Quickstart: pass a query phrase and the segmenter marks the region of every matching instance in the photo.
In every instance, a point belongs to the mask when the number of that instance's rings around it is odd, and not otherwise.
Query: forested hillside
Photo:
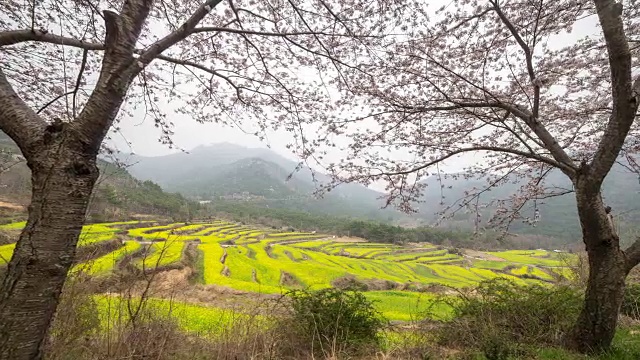
[[[135,178],[125,169],[104,160],[98,160],[98,166],[100,170],[100,176],[93,192],[88,212],[88,216],[91,221],[105,221],[129,219],[133,216],[154,215],[177,219],[185,219],[196,215],[200,206],[195,202],[187,199],[179,194],[167,193],[158,185],[151,181],[142,181]],[[15,144],[4,133],[0,133],[0,162],[2,170],[0,174],[0,198],[5,202],[16,205],[13,208],[19,217],[30,201],[31,189],[31,173]],[[24,207],[20,211],[19,206]]]

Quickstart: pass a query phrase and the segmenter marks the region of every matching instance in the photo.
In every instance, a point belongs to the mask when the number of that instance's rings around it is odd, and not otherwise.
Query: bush
[[[483,282],[470,292],[455,298],[445,298],[441,300],[453,308],[453,317],[440,328],[437,335],[439,342],[444,345],[469,347],[483,351],[486,357],[499,359],[514,355],[524,345],[561,345],[564,336],[571,328],[581,309],[582,295],[578,290],[565,286],[550,287],[519,285],[507,279],[498,278]]]
[[[324,355],[357,352],[371,346],[379,346],[379,331],[386,325],[386,321],[369,300],[360,292],[330,288],[313,292],[306,290],[295,290],[288,293],[292,302],[292,325],[296,327],[300,336],[305,343],[311,346],[314,352],[320,352]]]
[[[60,299],[45,347],[48,359],[82,359],[83,348],[92,345],[88,340],[100,332],[100,319],[98,313],[98,307],[91,295],[92,291],[89,277],[85,274],[81,273],[69,277],[64,287],[63,293]]]
[[[620,312],[622,314],[632,318],[636,320],[640,320],[640,284],[628,284],[625,290],[624,297]]]

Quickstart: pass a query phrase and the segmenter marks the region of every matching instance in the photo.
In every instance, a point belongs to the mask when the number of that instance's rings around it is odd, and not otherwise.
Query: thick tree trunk
[[[577,188],[576,194],[580,219],[589,262],[589,275],[583,308],[569,338],[569,348],[584,353],[593,353],[608,350],[615,334],[619,310],[622,302],[625,285],[625,279],[628,273],[626,258],[619,245],[619,239],[608,220],[600,194],[598,189],[590,189],[586,186],[586,190]]]
[[[48,146],[36,160],[28,162],[32,172],[32,197],[27,224],[20,236],[0,290],[0,359],[38,359],[42,357],[42,347],[48,327],[55,312],[68,271],[74,259],[77,242],[84,220],[89,198],[98,175],[94,156],[90,156],[78,149],[74,150],[65,145],[63,140],[52,146]]]

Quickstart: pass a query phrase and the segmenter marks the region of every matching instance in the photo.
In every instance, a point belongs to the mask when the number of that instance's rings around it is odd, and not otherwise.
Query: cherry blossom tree
[[[459,207],[476,206],[479,193],[509,181],[527,179],[521,193],[505,202],[494,217],[494,224],[505,225],[515,218],[524,217],[520,210],[530,200],[564,194],[568,191],[549,188],[544,180],[552,170],[561,171],[573,184],[584,241],[589,260],[590,272],[584,307],[567,344],[583,352],[609,348],[613,337],[627,273],[640,262],[640,240],[627,249],[621,249],[619,239],[608,222],[601,194],[602,184],[613,164],[624,156],[632,157],[638,150],[638,105],[640,101],[640,7],[637,1],[591,0],[569,0],[485,1],[448,1],[446,6],[431,13],[434,19],[426,25],[409,25],[406,35],[389,39],[384,51],[377,52],[372,61],[347,74],[351,87],[344,89],[340,110],[322,122],[318,136],[306,141],[314,151],[306,154],[308,160],[323,159],[327,145],[341,147],[347,153],[342,161],[327,165],[335,184],[343,182],[387,183],[388,202],[408,211],[414,210],[414,204],[427,189],[421,180],[431,173],[440,174],[438,166],[464,154],[478,154],[479,160],[457,176],[480,177],[488,179],[488,187],[471,192]],[[363,106],[355,116],[351,106],[355,103]]]
[[[89,198],[97,178],[96,158],[111,127],[141,112],[162,131],[162,141],[171,144],[171,111],[188,114],[196,121],[235,124],[242,121],[252,122],[258,136],[269,127],[291,127],[317,117],[332,107],[330,94],[323,85],[343,81],[346,70],[357,68],[355,62],[378,45],[386,27],[402,9],[395,9],[393,1],[365,0],[224,0],[41,0],[0,1],[0,128],[17,143],[32,172],[32,195],[27,224],[20,236],[0,288],[0,359],[32,359],[41,357],[42,345],[75,253]]]

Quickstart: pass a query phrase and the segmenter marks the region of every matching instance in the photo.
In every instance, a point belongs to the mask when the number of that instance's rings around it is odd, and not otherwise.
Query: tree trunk
[[[625,286],[625,279],[628,273],[625,256],[619,245],[619,239],[608,220],[599,191],[584,191],[577,187],[576,194],[580,219],[589,262],[589,275],[583,308],[568,340],[568,345],[571,349],[584,353],[594,353],[608,350],[615,334],[619,311],[623,298]]]
[[[84,221],[89,198],[98,175],[96,164],[96,157],[85,153],[80,146],[70,146],[63,138],[51,145],[44,147],[36,159],[32,159],[28,164],[32,171],[32,196],[27,224],[20,236],[0,290],[0,359],[42,359],[42,348],[47,330],[55,312],[68,271],[74,259],[77,243]]]
[[[615,334],[619,310],[622,303],[626,276],[625,260],[620,251],[603,248],[601,252],[595,251],[588,252],[590,270],[584,305],[574,329],[571,341],[572,348],[583,353],[600,352],[609,348]]]

